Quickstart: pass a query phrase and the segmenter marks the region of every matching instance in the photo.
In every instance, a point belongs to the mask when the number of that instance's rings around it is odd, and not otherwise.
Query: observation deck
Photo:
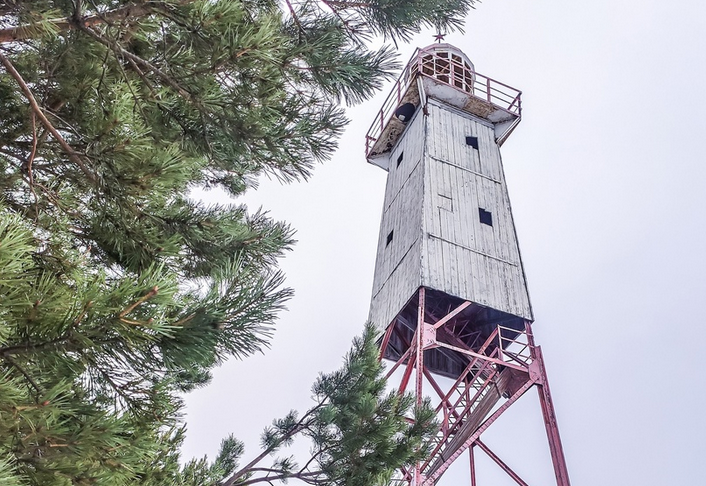
[[[501,146],[521,120],[521,91],[475,71],[473,64],[461,50],[448,44],[434,44],[424,48],[417,49],[399,77],[375,118],[366,136],[366,157],[369,162],[388,170],[388,161],[386,155],[393,149],[411,117],[419,107],[425,108],[427,97],[439,100],[493,124],[497,144]]]

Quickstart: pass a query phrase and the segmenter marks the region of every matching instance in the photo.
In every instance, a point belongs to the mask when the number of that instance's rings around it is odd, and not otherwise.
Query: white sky
[[[453,34],[445,39],[466,52],[479,72],[523,91],[523,121],[501,149],[536,320],[534,331],[544,351],[572,485],[671,485],[704,484],[701,459],[706,449],[706,378],[699,366],[704,327],[699,316],[706,303],[706,171],[701,140],[706,136],[706,3],[694,1],[635,1],[487,0],[469,15],[465,35]],[[364,161],[364,134],[387,93],[349,111],[352,121],[333,160],[317,168],[311,182],[286,186],[266,181],[245,199],[253,210],[260,205],[297,228],[298,245],[281,264],[297,294],[281,316],[271,351],[240,361],[229,362],[216,372],[212,385],[188,395],[186,456],[214,455],[222,437],[231,432],[247,442],[249,458],[256,454],[262,428],[291,409],[307,409],[311,385],[318,372],[334,370],[367,317],[386,172]],[[537,396],[531,391],[486,433],[486,443],[533,486],[553,484]],[[432,36],[425,32],[410,46],[400,46],[404,62],[415,47],[431,44]],[[490,467],[481,476],[497,486],[514,484]],[[468,484],[461,473],[452,470],[441,484]]]

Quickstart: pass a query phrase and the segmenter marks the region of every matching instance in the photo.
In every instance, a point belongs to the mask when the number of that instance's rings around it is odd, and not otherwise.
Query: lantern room
[[[417,50],[409,61],[377,115],[366,136],[366,154],[368,161],[387,170],[389,153],[397,143],[407,124],[416,110],[424,108],[429,98],[440,101],[485,120],[493,124],[496,142],[501,146],[520,121],[521,115],[521,92],[507,85],[476,72],[473,63],[461,50],[449,44],[439,43]]]

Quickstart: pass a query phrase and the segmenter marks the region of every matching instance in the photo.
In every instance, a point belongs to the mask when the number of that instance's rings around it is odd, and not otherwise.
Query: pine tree
[[[373,0],[369,2],[306,0],[281,4],[272,0],[42,0],[26,1],[6,0],[0,9],[0,284],[0,483],[41,485],[120,484],[189,484],[189,474],[203,483],[205,471],[217,482],[234,472],[240,445],[229,439],[216,463],[193,463],[181,470],[175,453],[183,435],[178,394],[209,382],[210,370],[229,357],[244,357],[266,346],[278,311],[290,296],[276,262],[293,244],[293,229],[261,212],[251,213],[231,200],[256,185],[257,176],[267,174],[285,181],[306,180],[315,164],[329,158],[347,121],[340,103],[355,104],[369,97],[398,67],[392,48],[370,49],[365,42],[375,36],[404,41],[425,25],[444,30],[459,28],[473,0]],[[323,391],[315,422],[301,432],[317,443],[340,440],[347,426],[333,422],[333,396]],[[340,458],[314,453],[322,484],[340,483]],[[222,205],[207,206],[189,196],[196,188],[218,189],[226,196]],[[288,475],[296,469],[284,461],[274,468]],[[370,412],[369,405],[340,415]]]
[[[220,454],[212,464],[205,460],[193,460],[184,467],[181,478],[191,478],[185,484],[196,485],[246,486],[259,483],[285,482],[295,480],[314,485],[376,486],[389,484],[395,472],[400,468],[409,467],[426,455],[428,442],[422,440],[435,430],[435,414],[427,401],[419,408],[413,407],[413,396],[395,391],[386,392],[384,370],[378,358],[378,334],[369,324],[360,338],[356,338],[342,368],[336,372],[320,375],[312,389],[316,404],[300,417],[293,411],[264,430],[261,440],[263,448],[259,455],[242,467],[238,464],[244,453],[244,445],[231,436],[222,441]],[[299,465],[293,456],[274,457],[279,452],[299,438],[308,439],[312,452],[305,463]]]

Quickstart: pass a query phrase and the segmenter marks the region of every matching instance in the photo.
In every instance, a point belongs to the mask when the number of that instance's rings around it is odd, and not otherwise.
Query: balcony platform
[[[472,64],[460,50],[447,44],[436,44],[416,51],[401,74],[366,135],[366,156],[368,161],[387,170],[387,161],[385,155],[393,149],[407,124],[393,115],[400,106],[411,103],[418,109],[424,105],[421,98],[431,98],[441,101],[493,124],[498,145],[502,144],[521,120],[521,91],[476,72]]]

